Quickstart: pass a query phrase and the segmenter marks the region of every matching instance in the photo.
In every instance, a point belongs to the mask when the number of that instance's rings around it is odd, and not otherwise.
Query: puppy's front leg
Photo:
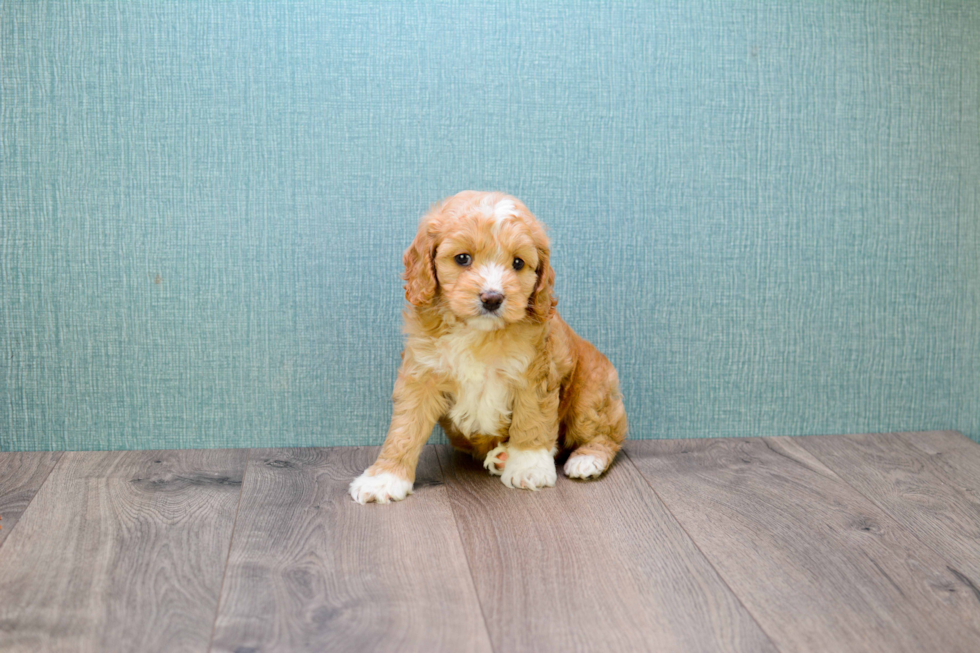
[[[557,479],[554,458],[557,452],[559,395],[557,387],[551,387],[545,380],[533,386],[516,393],[508,442],[505,446],[507,455],[501,478],[502,482],[509,487],[533,490],[554,486]]]
[[[386,439],[376,462],[350,484],[349,492],[354,500],[362,504],[374,501],[380,503],[402,500],[412,492],[419,455],[437,420],[445,410],[445,400],[429,375],[414,376],[403,369],[399,373],[393,394],[394,406],[392,419]]]

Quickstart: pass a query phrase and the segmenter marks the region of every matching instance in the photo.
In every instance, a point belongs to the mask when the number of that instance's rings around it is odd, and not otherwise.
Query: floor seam
[[[245,462],[243,468],[242,480],[230,539],[221,581],[216,608],[207,650],[209,653],[213,648],[213,644],[216,633],[217,620],[220,614],[220,610],[224,587],[233,546],[242,499],[243,498],[248,466],[252,449],[247,449]]]
[[[27,513],[35,498],[46,484],[52,473],[62,462],[66,454],[71,452],[62,451],[57,453],[59,454],[55,464],[51,466],[40,485],[30,498],[24,508],[14,525],[10,526],[10,530],[2,541],[0,541],[0,550],[10,539],[13,531]]]
[[[446,473],[438,450],[436,447],[441,445],[427,445],[433,448],[443,481],[443,485],[448,506],[453,516],[454,524],[457,530],[457,536],[470,577],[474,596],[480,609],[481,618],[483,622],[488,641],[491,651],[496,651],[489,631],[489,627],[483,604],[477,591],[475,578],[470,560],[463,542],[455,509],[449,495],[448,485],[446,483]]]
[[[965,576],[962,577],[971,582],[969,584],[958,577],[963,574],[950,567],[951,563],[949,559],[929,542],[925,540],[900,520],[888,509],[872,497],[866,494],[845,478],[839,470],[833,467],[815,452],[805,446],[804,442],[798,442],[799,446],[813,456],[833,472],[839,481],[851,489],[878,509],[914,540],[936,555],[953,575],[970,588],[973,580]],[[950,485],[931,471],[923,468],[923,472],[941,483]],[[958,488],[951,486],[952,491],[958,492]],[[815,436],[819,437],[835,437],[833,436]],[[970,498],[964,497],[968,502]]]
[[[691,534],[670,508],[667,502],[661,497],[647,477],[632,459],[625,447],[622,453],[640,476],[663,506],[669,515],[683,532],[698,552],[715,573],[719,580],[728,590],[738,603],[757,626],[776,651],[782,651],[770,634],[768,633],[754,613],[748,607],[711,560],[705,553]]]

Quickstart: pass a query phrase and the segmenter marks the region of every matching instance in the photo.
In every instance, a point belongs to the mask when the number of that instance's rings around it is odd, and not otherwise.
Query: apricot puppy
[[[543,226],[519,200],[505,194],[465,191],[442,201],[423,217],[414,241],[404,255],[406,297],[409,303],[404,312],[405,347],[393,394],[394,407],[390,428],[377,461],[350,484],[350,494],[357,503],[397,501],[411,493],[420,452],[438,421],[455,448],[471,453],[509,487],[536,490],[556,484],[555,456],[559,450],[571,450],[563,471],[569,478],[595,479],[607,469],[627,435],[627,420],[615,368],[597,349],[574,333],[557,312],[549,245]]]

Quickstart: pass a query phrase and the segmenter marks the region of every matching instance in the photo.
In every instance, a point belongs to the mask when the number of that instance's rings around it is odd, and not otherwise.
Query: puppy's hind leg
[[[491,475],[502,476],[509,455],[505,444],[501,443],[488,452],[484,457],[483,465],[488,470]]]
[[[463,435],[447,416],[442,416],[439,421],[452,447],[458,451],[469,454],[476,460],[483,462],[485,468],[493,475],[501,475],[507,456],[506,449],[502,444],[505,436],[489,436],[481,434],[474,434],[468,437]]]
[[[620,447],[614,442],[606,438],[597,438],[586,444],[581,446],[572,451],[563,467],[566,477],[576,479],[589,479],[598,478],[610,465]]]
[[[478,453],[472,442],[461,433],[447,416],[444,415],[439,418],[438,422],[446,435],[450,445],[456,450],[461,452],[470,454],[474,457],[477,457]]]
[[[599,477],[610,465],[626,437],[628,426],[625,410],[621,397],[617,391],[603,397],[592,405],[578,406],[579,410],[570,416],[566,433],[565,444],[573,448],[563,467],[566,477],[576,479],[591,479]]]

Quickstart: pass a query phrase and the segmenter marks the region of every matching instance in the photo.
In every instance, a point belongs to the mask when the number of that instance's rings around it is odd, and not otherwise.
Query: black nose
[[[497,310],[503,302],[504,298],[503,294],[496,291],[491,291],[487,292],[484,292],[479,295],[484,309],[488,312],[493,312]]]

